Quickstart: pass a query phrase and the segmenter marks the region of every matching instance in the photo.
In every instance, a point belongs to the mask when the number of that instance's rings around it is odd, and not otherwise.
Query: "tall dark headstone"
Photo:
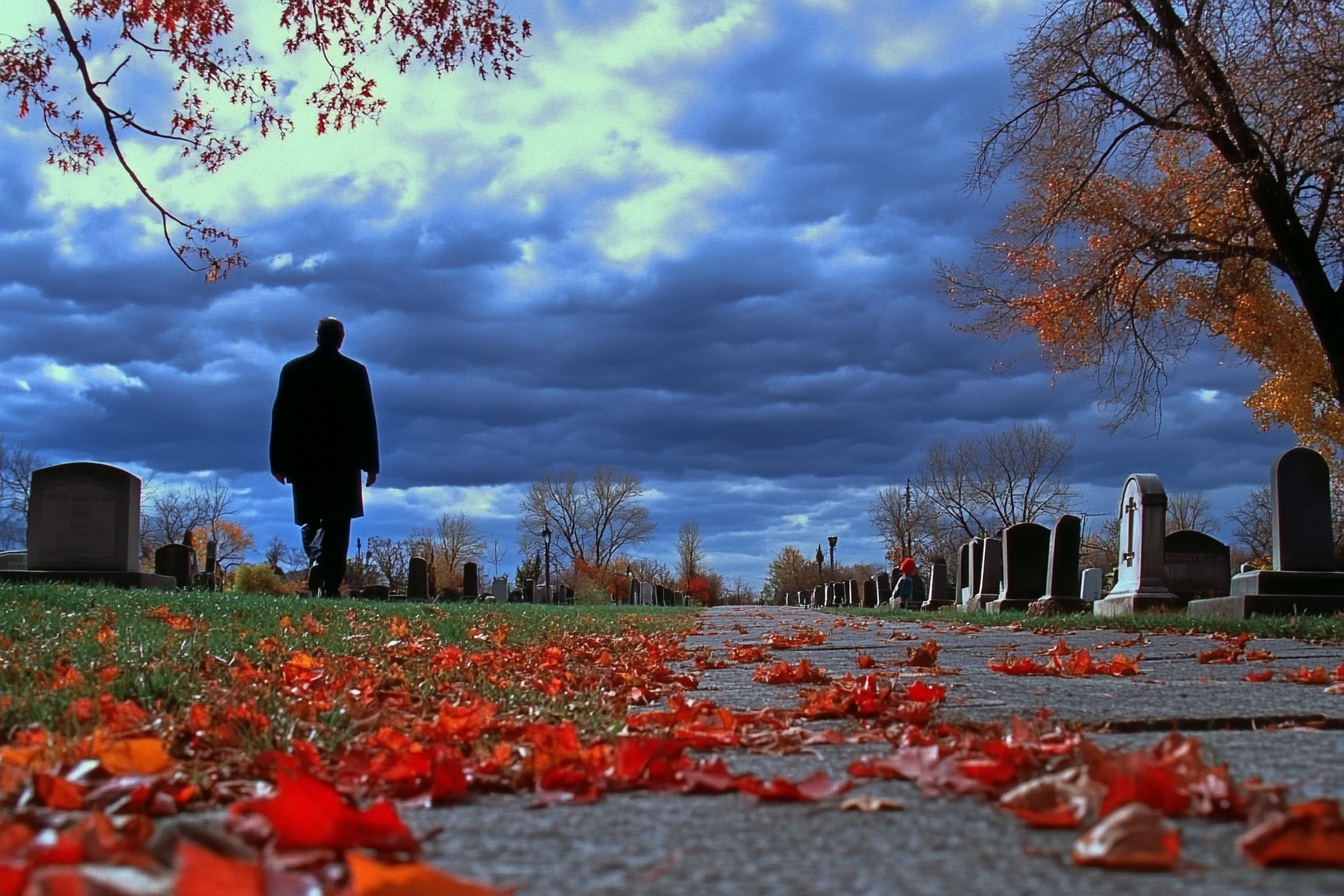
[[[188,588],[191,584],[190,558],[193,553],[190,547],[182,544],[166,544],[156,550],[154,556],[154,569],[156,575],[172,577],[176,582],[178,588]]]
[[[1344,612],[1344,572],[1334,571],[1333,549],[1334,537],[1330,508],[1330,475],[1326,460],[1313,450],[1299,447],[1290,450],[1276,460],[1271,473],[1273,569],[1244,572],[1232,577],[1229,596],[1190,601],[1188,613],[1245,619],[1256,614],[1277,615],[1332,614]]]
[[[1091,604],[1082,600],[1079,593],[1080,583],[1079,565],[1081,542],[1082,520],[1077,516],[1066,514],[1059,517],[1051,531],[1046,585],[1043,595],[1027,609],[1031,615],[1048,615],[1091,612]]]
[[[979,574],[976,593],[968,600],[967,608],[971,610],[983,610],[991,603],[999,599],[999,591],[1002,584],[1002,541],[997,538],[984,538],[980,543]],[[973,546],[973,561],[975,551]]]
[[[424,557],[412,556],[409,561],[407,585],[407,599],[424,601],[429,599],[428,564]]]
[[[1001,535],[1003,576],[998,599],[986,605],[985,609],[995,612],[1010,610],[1024,611],[1045,592],[1050,555],[1051,530],[1035,522],[1024,522],[1005,527]]]
[[[920,608],[926,610],[937,610],[954,605],[955,601],[950,592],[949,586],[947,564],[943,558],[935,558],[928,567],[927,596]]]
[[[877,597],[879,605],[884,605],[891,599],[892,593],[892,581],[888,572],[884,571],[878,573],[875,579],[877,587]]]
[[[120,586],[172,590],[178,586],[175,578],[140,572],[140,479],[123,469],[98,463],[79,462],[51,466],[32,471],[30,479],[26,569],[0,571],[0,581],[44,581],[101,582]]]
[[[819,607],[824,605],[826,591],[823,585],[820,584],[815,586],[812,593],[812,606]]]
[[[463,564],[463,581],[462,594],[467,599],[476,599],[479,595],[479,570],[478,565],[474,562],[469,561]]]
[[[528,578],[523,581],[521,589],[523,595],[522,600],[527,603],[537,603],[537,589],[535,579]]]
[[[872,608],[877,606],[877,599],[878,589],[876,580],[870,578],[864,581],[863,586],[863,596],[862,605],[867,608]]]
[[[1104,599],[1092,605],[1095,615],[1131,615],[1139,612],[1154,611],[1178,612],[1184,604],[1166,588],[1164,577],[1165,529],[1167,497],[1160,478],[1153,474],[1134,473],[1129,476],[1123,489],[1119,508],[1120,538],[1117,579],[1115,586]]]

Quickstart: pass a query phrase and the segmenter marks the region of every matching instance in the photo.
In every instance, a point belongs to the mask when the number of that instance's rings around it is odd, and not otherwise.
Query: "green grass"
[[[1016,612],[998,613],[942,611],[935,613],[901,610],[871,609],[852,607],[816,608],[820,612],[859,615],[908,622],[935,621],[942,625],[954,621],[986,627],[1004,626],[1016,623],[1031,631],[1048,632],[1099,629],[1129,632],[1156,631],[1241,634],[1246,633],[1265,638],[1290,638],[1313,643],[1344,643],[1344,616],[1258,617],[1246,620],[1153,613],[1124,616],[1097,616],[1088,614],[1042,617]]]
[[[496,646],[489,636],[505,625],[508,647],[520,647],[543,642],[563,632],[619,635],[632,629],[648,632],[691,628],[694,609],[603,606],[547,606],[466,602],[434,604],[313,599],[246,593],[150,592],[81,585],[40,584],[22,585],[0,584],[0,730],[35,722],[55,731],[68,723],[66,710],[73,699],[107,693],[119,700],[134,698],[143,708],[173,711],[203,698],[200,670],[233,662],[236,653],[257,664],[283,659],[295,650],[332,656],[365,656],[400,640],[434,637],[433,649],[456,644],[469,654]],[[171,616],[190,619],[181,630],[145,614],[165,604]],[[434,685],[408,673],[407,687],[430,697]],[[57,688],[52,683],[63,667],[79,674],[77,682]]]

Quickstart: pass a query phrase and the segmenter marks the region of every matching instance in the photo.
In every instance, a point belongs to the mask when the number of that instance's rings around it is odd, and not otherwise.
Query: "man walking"
[[[303,548],[310,561],[308,590],[313,595],[338,596],[345,571],[351,519],[363,515],[360,470],[367,472],[367,486],[373,486],[380,471],[376,421],[367,370],[363,365],[339,353],[345,329],[338,319],[327,317],[317,323],[317,349],[287,363],[282,369],[272,415],[270,459],[271,474],[281,483],[293,486],[295,522],[301,526]]]

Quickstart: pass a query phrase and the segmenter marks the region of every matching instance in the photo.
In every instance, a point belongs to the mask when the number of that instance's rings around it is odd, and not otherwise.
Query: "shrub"
[[[286,594],[293,593],[293,583],[286,582],[280,578],[269,564],[258,563],[256,564],[239,564],[232,572],[233,580],[231,590],[245,592],[275,594]]]

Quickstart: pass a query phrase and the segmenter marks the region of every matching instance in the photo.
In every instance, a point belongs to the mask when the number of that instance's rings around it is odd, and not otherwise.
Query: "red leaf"
[[[264,870],[259,864],[219,855],[184,838],[178,841],[177,854],[180,872],[174,896],[215,896],[226,893],[232,896],[267,896]]]
[[[1273,670],[1264,670],[1262,671],[1249,673],[1242,678],[1243,681],[1254,682],[1265,682],[1271,680],[1274,676]]]
[[[1293,805],[1284,813],[1275,815],[1255,827],[1238,839],[1237,846],[1256,865],[1305,865],[1344,868],[1344,823],[1337,800],[1318,799]]]
[[[832,798],[851,789],[852,783],[847,778],[831,779],[824,770],[818,770],[807,778],[795,783],[779,776],[770,782],[762,782],[753,778],[744,779],[740,787],[741,791],[764,801],[814,801]]]
[[[1131,803],[1113,813],[1083,835],[1074,845],[1072,857],[1076,864],[1122,870],[1169,870],[1178,862],[1181,845],[1180,831],[1164,819],[1159,813],[1140,803]]]
[[[780,662],[768,667],[762,666],[757,668],[753,676],[754,681],[770,684],[815,683],[824,683],[829,680],[824,669],[813,666],[807,658],[794,665],[784,662]]]
[[[515,891],[513,887],[499,888],[449,874],[424,863],[385,864],[357,853],[346,855],[350,873],[350,883],[353,896],[511,896]]]
[[[419,841],[400,819],[390,803],[380,801],[362,812],[349,806],[334,787],[297,768],[278,775],[277,783],[278,791],[274,797],[237,803],[231,810],[236,814],[255,813],[265,818],[276,832],[276,849],[347,849],[360,847],[378,850],[416,852],[419,848]]]

